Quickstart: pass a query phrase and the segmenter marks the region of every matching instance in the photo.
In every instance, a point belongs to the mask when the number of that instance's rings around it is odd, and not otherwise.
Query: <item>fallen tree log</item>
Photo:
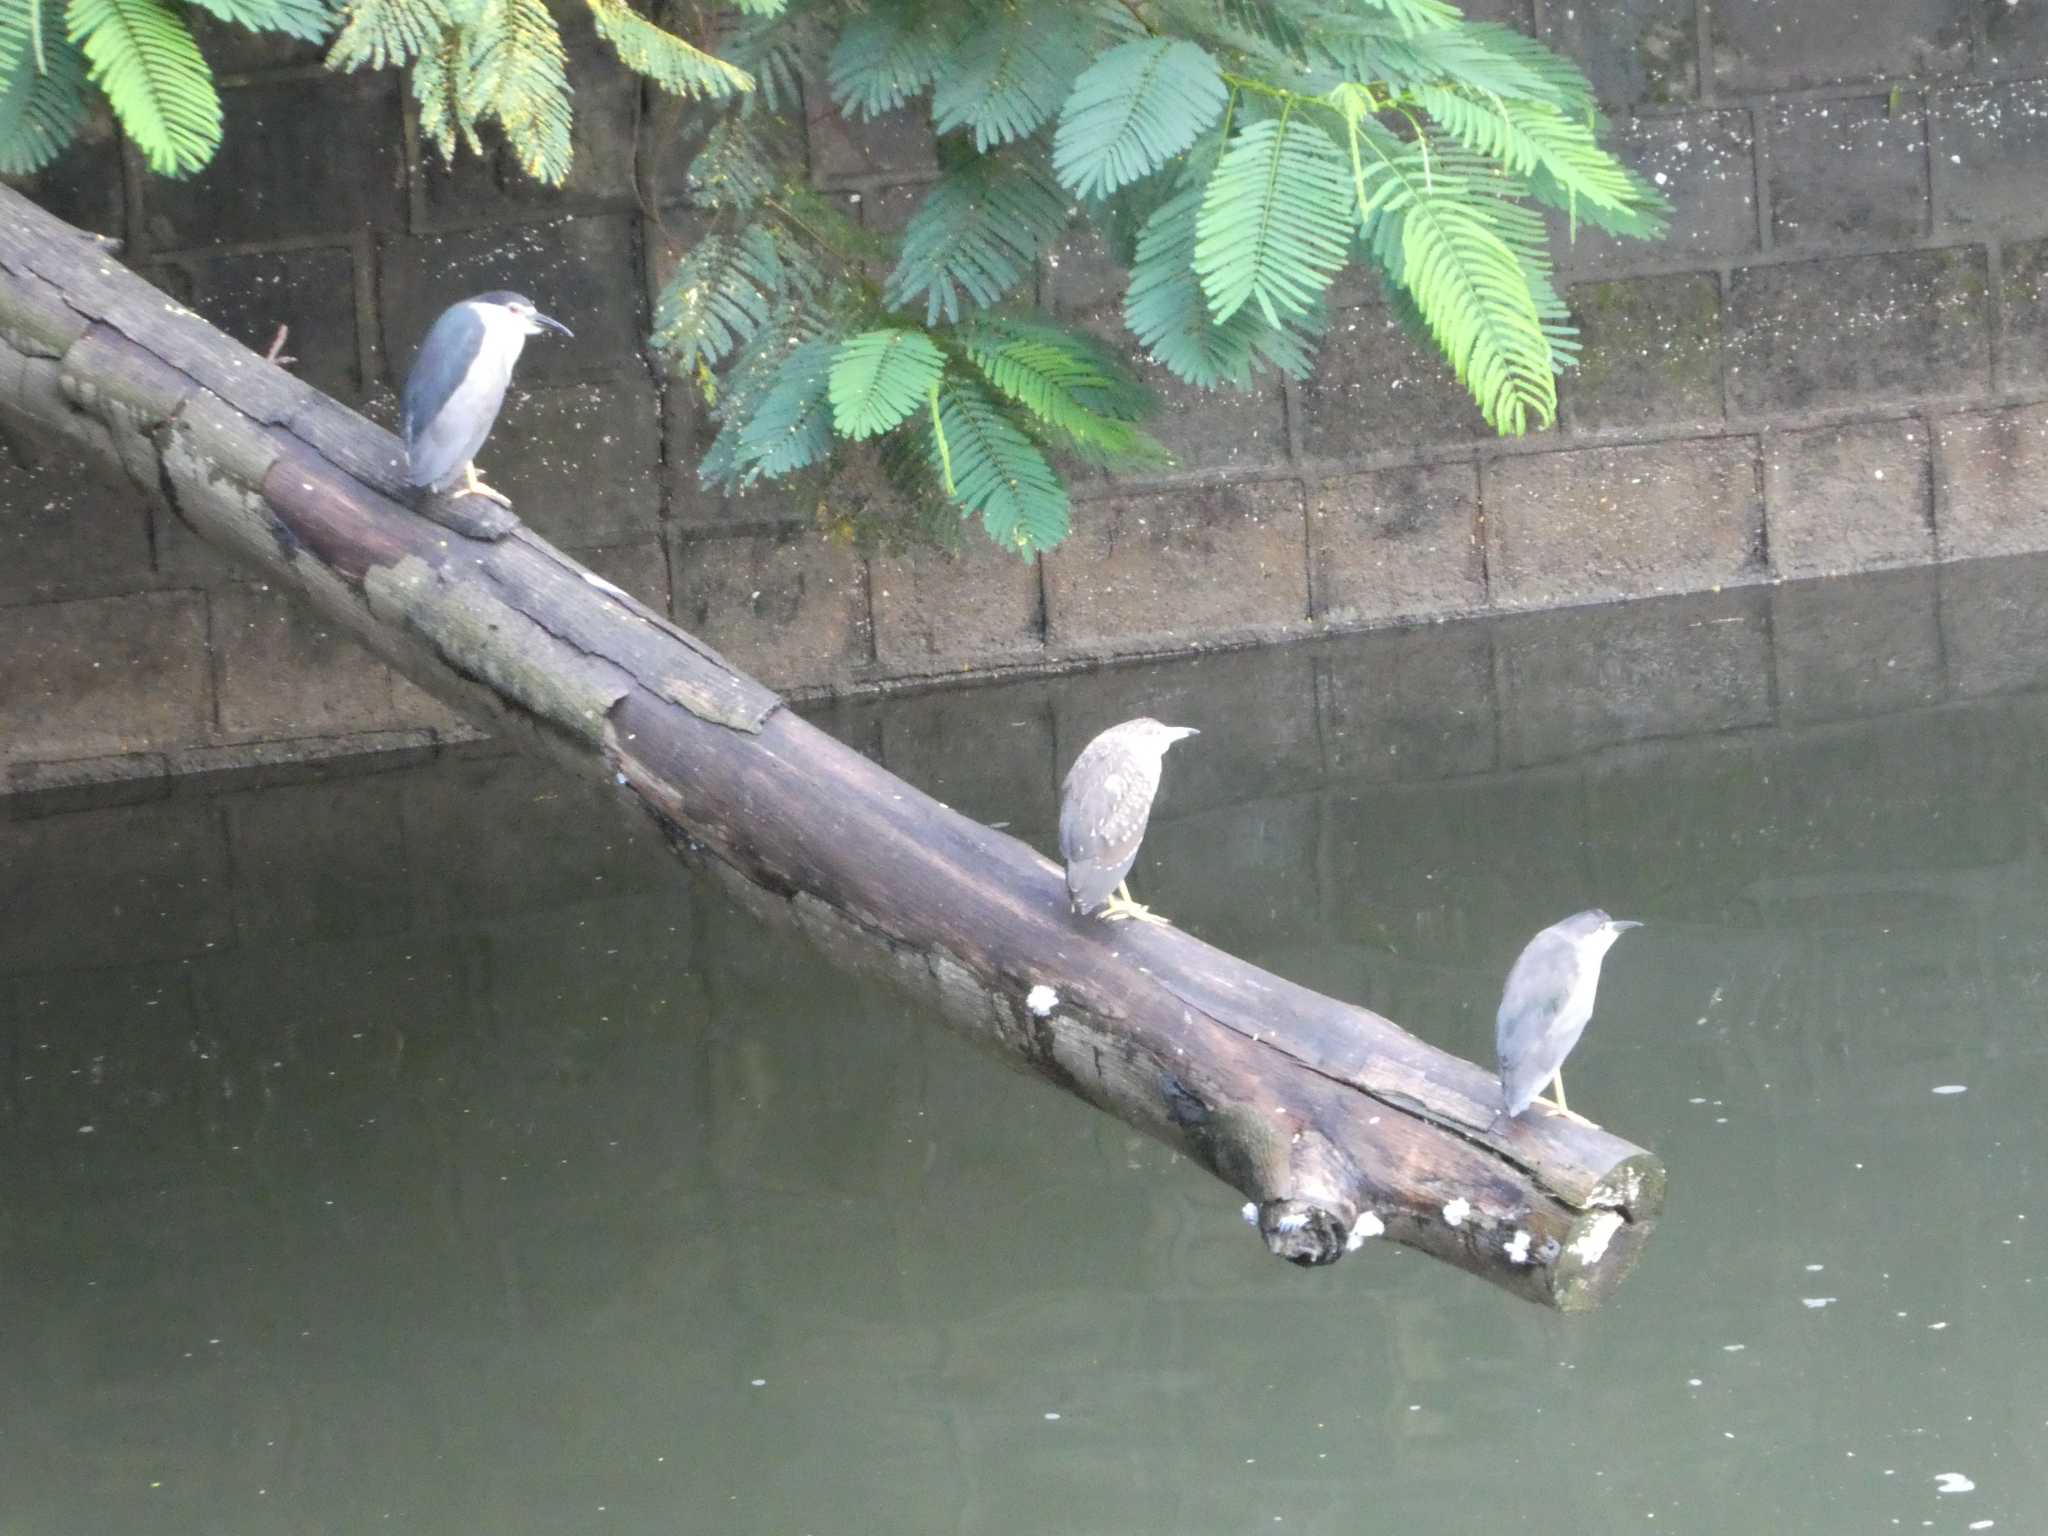
[[[677,850],[767,921],[800,930],[846,967],[909,986],[953,1023],[1095,1105],[1177,1147],[1249,1196],[1268,1249],[1299,1264],[1329,1263],[1380,1232],[1547,1305],[1581,1311],[1614,1290],[1640,1253],[1661,1205],[1665,1173],[1653,1155],[1604,1132],[1546,1116],[1492,1130],[1498,1088],[1490,1072],[1433,1048],[1373,1013],[1302,989],[1175,930],[1074,919],[1057,866],[1019,842],[951,811],[807,723],[697,640],[521,528],[488,543],[432,523],[402,504],[400,445],[387,433],[231,340],[119,265],[108,248],[0,187],[0,410],[119,466],[210,543],[235,554],[350,629],[399,670],[488,727],[545,751],[654,817]]]

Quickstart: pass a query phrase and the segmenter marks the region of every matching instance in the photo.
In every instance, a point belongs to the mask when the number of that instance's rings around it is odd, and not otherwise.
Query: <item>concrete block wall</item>
[[[1258,642],[1449,615],[1540,608],[2048,547],[2048,0],[1475,0],[1467,9],[1530,30],[1583,62],[1614,117],[1619,144],[1678,204],[1671,237],[1657,246],[1559,234],[1560,272],[1587,339],[1585,361],[1564,379],[1560,427],[1513,442],[1494,439],[1437,358],[1406,341],[1366,281],[1347,284],[1313,377],[1237,395],[1199,395],[1153,369],[1176,469],[1149,477],[1078,476],[1074,537],[1042,562],[1023,563],[971,538],[961,554],[866,552],[820,535],[815,510],[771,491],[727,499],[695,481],[703,425],[641,352],[654,291],[692,232],[668,102],[623,80],[567,10],[578,111],[578,169],[564,190],[533,188],[501,157],[438,163],[393,76],[334,78],[310,52],[218,33],[230,148],[210,171],[183,184],[151,179],[104,124],[31,190],[56,212],[128,240],[130,261],[260,351],[284,322],[300,372],[348,401],[389,420],[395,380],[440,305],[488,286],[529,290],[577,333],[532,347],[485,464],[541,532],[785,689],[837,691]],[[26,784],[441,743],[466,729],[344,639],[308,626],[129,491],[83,483],[62,448],[0,440],[0,762]],[[873,228],[897,227],[936,171],[929,136],[910,118],[854,126],[817,111],[808,126],[813,180]],[[1041,304],[1116,337],[1118,290],[1099,253],[1078,237],[1044,264]]]

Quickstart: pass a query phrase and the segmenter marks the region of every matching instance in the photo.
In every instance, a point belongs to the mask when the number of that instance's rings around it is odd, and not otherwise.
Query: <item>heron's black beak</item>
[[[529,317],[536,325],[550,329],[565,337],[573,339],[573,332],[560,322],[535,310]]]

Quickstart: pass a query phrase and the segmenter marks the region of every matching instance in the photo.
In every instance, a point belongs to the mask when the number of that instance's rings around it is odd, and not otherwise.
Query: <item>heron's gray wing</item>
[[[1519,1114],[1563,1063],[1578,1039],[1562,1016],[1578,974],[1580,959],[1575,945],[1548,929],[1529,943],[1510,970],[1497,1016],[1497,1060],[1505,1098],[1510,1114]]]
[[[1118,750],[1095,754],[1085,753],[1076,762],[1063,787],[1060,832],[1061,851],[1067,867],[1069,890],[1084,912],[1101,905],[1127,875],[1139,852],[1157,787],[1158,768],[1128,751]]]
[[[401,423],[409,460],[409,480],[416,485],[437,484],[460,468],[468,453],[444,463],[457,446],[459,434],[435,433],[431,429],[481,353],[485,339],[485,323],[467,303],[452,306],[437,319],[424,340],[403,385]]]

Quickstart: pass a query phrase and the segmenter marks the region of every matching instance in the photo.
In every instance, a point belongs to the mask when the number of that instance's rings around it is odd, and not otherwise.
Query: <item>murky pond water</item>
[[[1673,1175],[1666,1220],[1619,1298],[1597,1315],[1562,1319],[1388,1244],[1312,1274],[1270,1260],[1220,1183],[732,914],[589,792],[521,761],[490,757],[0,824],[0,1533],[988,1533],[1674,1530],[1701,1533],[2048,1530],[2048,1226],[2041,1105],[2048,1100],[2048,568],[2018,563],[1395,635],[823,711],[822,720],[933,791],[1048,847],[1056,772],[1102,723],[1144,711],[1204,728],[1174,759],[1135,890],[1200,934],[1485,1060],[1503,970],[1534,929],[1592,901],[1651,924],[1616,950],[1571,1084],[1574,1104],[1663,1154]]]

